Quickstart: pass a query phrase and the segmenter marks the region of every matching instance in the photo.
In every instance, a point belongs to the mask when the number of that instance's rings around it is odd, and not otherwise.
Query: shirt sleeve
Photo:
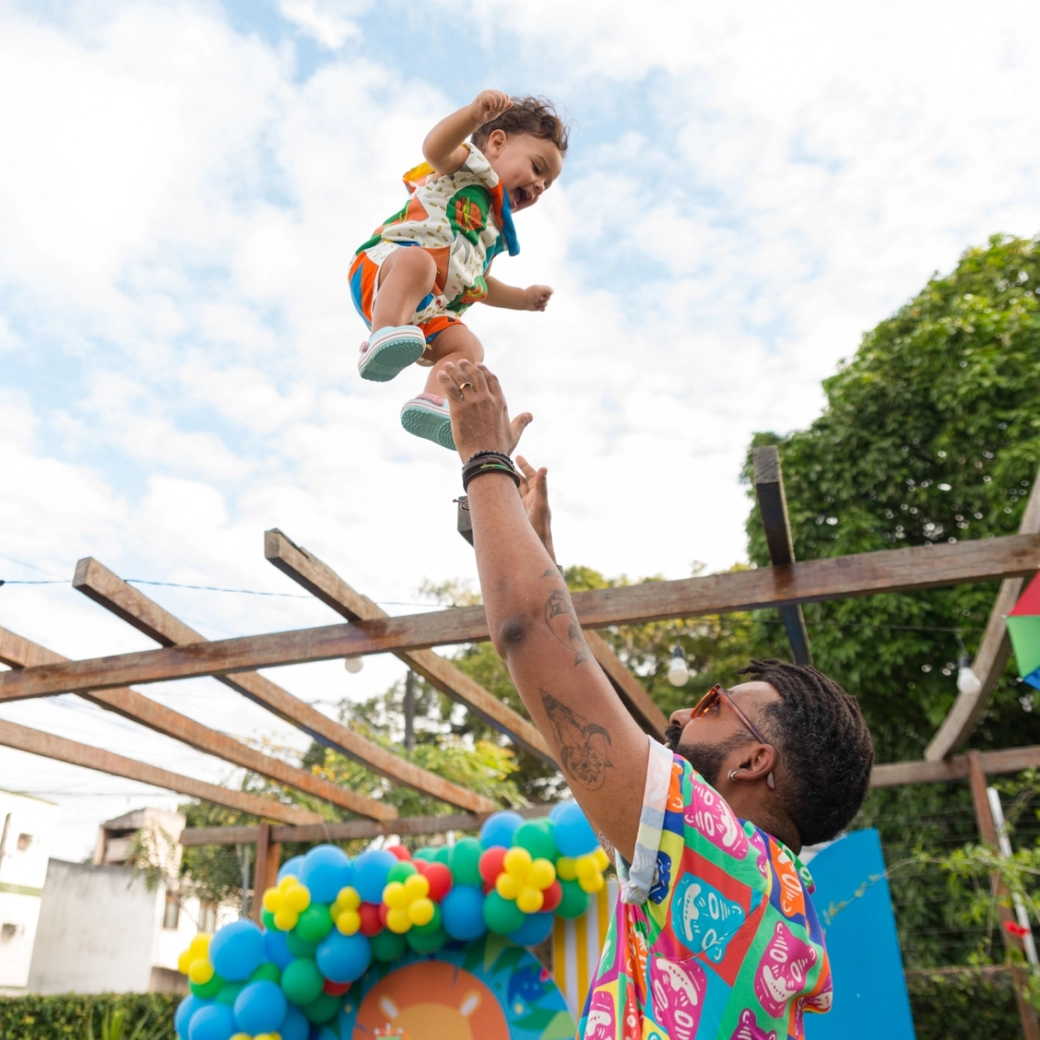
[[[631,865],[618,853],[617,866],[621,887],[621,899],[623,903],[640,904],[646,902],[656,879],[657,865],[672,770],[673,754],[663,745],[648,736],[649,753],[644,794],[636,845]]]

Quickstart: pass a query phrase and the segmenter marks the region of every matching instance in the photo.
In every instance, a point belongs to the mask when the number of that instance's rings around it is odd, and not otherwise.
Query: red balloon
[[[485,895],[487,895],[496,888],[494,883],[484,882],[483,887],[483,891]]]
[[[485,883],[493,885],[498,875],[503,872],[504,868],[503,862],[507,851],[506,847],[495,846],[483,852],[479,860],[479,872]]]
[[[429,898],[438,903],[445,897],[452,888],[453,880],[451,872],[447,865],[439,862],[429,863],[424,873],[430,885]]]
[[[427,870],[429,863],[422,859],[419,859],[410,861],[420,875],[426,876]]]
[[[396,857],[400,861],[411,860],[411,853],[405,846],[398,844],[399,845],[389,846],[386,850]]]
[[[362,902],[358,911],[361,919],[360,932],[367,937],[373,936],[382,930],[383,924],[380,919],[380,910],[383,904],[375,904]]]
[[[323,992],[328,995],[335,997],[343,996],[350,988],[353,983],[335,983],[330,980],[326,979],[323,986]]]
[[[386,927],[387,915],[390,909],[384,904],[380,904],[378,908],[378,915],[381,927]]]
[[[562,899],[563,891],[559,880],[554,880],[552,884],[543,893],[543,900],[542,912],[552,912],[559,906]]]

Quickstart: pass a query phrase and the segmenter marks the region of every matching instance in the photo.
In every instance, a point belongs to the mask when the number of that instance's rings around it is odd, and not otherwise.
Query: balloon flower
[[[346,886],[339,891],[335,901],[330,908],[330,913],[338,931],[345,936],[355,935],[361,928],[362,922],[359,911],[361,904],[361,897],[357,890],[351,886]]]
[[[534,859],[525,847],[515,846],[507,851],[502,859],[503,873],[499,874],[495,882],[495,889],[503,899],[515,901],[518,909],[527,914],[537,913],[542,910],[545,900],[545,891],[551,887],[556,878],[556,870],[552,862],[544,858]]]
[[[263,907],[274,915],[274,926],[281,931],[290,931],[296,927],[300,914],[310,906],[311,898],[309,889],[300,883],[296,877],[288,875],[281,880],[276,888],[267,889],[263,897]]]
[[[609,859],[602,848],[597,848],[592,853],[574,858],[562,857],[557,861],[557,871],[561,880],[566,881],[577,880],[582,890],[589,894],[598,894],[605,886],[604,872],[609,864]]]
[[[386,918],[386,927],[399,935],[408,931],[414,926],[425,926],[432,922],[436,913],[436,907],[429,897],[430,883],[426,877],[416,871],[406,876],[403,882],[399,880],[391,880],[383,890],[383,903],[387,907]]]

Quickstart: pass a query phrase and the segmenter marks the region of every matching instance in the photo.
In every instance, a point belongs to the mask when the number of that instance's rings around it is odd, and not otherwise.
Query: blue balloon
[[[284,970],[295,958],[288,946],[287,933],[272,929],[264,934],[264,948],[267,959],[274,963],[280,970]]]
[[[525,822],[524,818],[514,811],[502,811],[493,814],[485,821],[480,832],[480,840],[484,849],[499,846],[508,848],[512,846],[515,833],[520,826]]]
[[[189,1022],[194,1013],[202,1007],[210,1005],[213,1001],[204,1000],[193,994],[189,994],[179,1004],[176,1010],[174,1020],[175,1031],[182,1040],[187,1040]]]
[[[209,946],[209,958],[215,972],[227,981],[241,981],[247,979],[264,960],[264,936],[259,926],[249,919],[241,919],[222,926],[214,935]]]
[[[377,904],[381,902],[383,890],[387,882],[387,876],[390,870],[398,861],[393,854],[385,850],[368,850],[356,858],[353,865],[353,885],[363,901]]]
[[[444,898],[441,904],[442,926],[451,938],[460,941],[472,941],[483,935],[487,930],[482,911],[485,896],[479,887],[466,885],[455,885]]]
[[[555,819],[555,839],[557,847],[562,855],[573,858],[591,853],[598,847],[599,841],[580,806],[575,802],[568,802],[556,807],[559,811]]]
[[[285,1018],[278,1027],[277,1031],[283,1040],[307,1040],[310,1035],[310,1024],[302,1010],[294,1005],[289,1005]]]
[[[371,947],[368,938],[358,933],[351,936],[344,936],[335,928],[324,941],[318,946],[315,958],[318,968],[325,977],[335,983],[350,983],[361,977],[368,968],[372,959]]]
[[[211,1004],[201,1008],[193,1014],[189,1025],[188,1036],[189,1040],[230,1040],[236,1031],[234,1016],[231,1007],[221,1004]]]
[[[291,876],[299,878],[303,863],[304,856],[297,856],[288,860],[278,871],[277,878],[279,882],[286,876]]]
[[[549,818],[555,825],[561,812],[569,805],[574,803],[568,801],[558,803],[552,807],[549,814]]]
[[[508,936],[513,942],[523,946],[534,946],[548,938],[552,931],[554,914],[550,912],[541,912],[528,915],[523,925]]]
[[[351,883],[352,870],[349,858],[343,850],[336,846],[327,844],[317,846],[308,851],[304,857],[300,870],[299,879],[310,891],[313,902],[327,904],[334,902],[340,890]]]
[[[234,1017],[239,1030],[250,1034],[271,1032],[276,1030],[286,1015],[288,1005],[280,986],[272,981],[265,980],[247,984],[234,1001]]]

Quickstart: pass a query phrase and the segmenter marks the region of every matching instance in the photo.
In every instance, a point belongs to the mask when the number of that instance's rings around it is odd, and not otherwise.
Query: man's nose
[[[671,724],[684,728],[690,720],[692,713],[692,709],[687,708],[678,710],[672,713],[669,720]]]

